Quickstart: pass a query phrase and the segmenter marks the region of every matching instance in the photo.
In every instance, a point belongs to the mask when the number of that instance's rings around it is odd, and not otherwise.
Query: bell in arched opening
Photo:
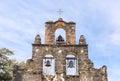
[[[50,60],[47,60],[45,65],[46,67],[50,67],[51,65],[51,64]]]
[[[68,64],[68,68],[74,68],[74,64],[73,60],[70,60]]]
[[[65,44],[65,40],[64,39],[60,34],[56,40],[56,44]]]

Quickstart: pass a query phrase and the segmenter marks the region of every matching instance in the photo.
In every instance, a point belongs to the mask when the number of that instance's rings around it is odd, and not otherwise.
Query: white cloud
[[[117,68],[113,67],[112,68],[108,68],[108,70],[110,73],[109,72],[108,77],[111,77],[107,79],[109,80],[107,81],[112,81],[119,80],[120,74],[119,75],[120,72],[119,67],[118,69],[118,65]],[[114,66],[114,65],[113,64],[113,66]]]
[[[109,41],[111,44],[118,45],[120,46],[120,30],[119,32],[115,32],[109,35]]]
[[[96,22],[98,19],[99,18],[100,20],[100,17],[98,17],[99,15],[97,14],[101,13],[104,15],[102,16],[101,17],[103,21],[100,21],[96,23],[98,24],[94,23],[96,26],[96,28],[99,26],[99,23],[103,22],[103,25],[100,26],[104,26],[98,31],[102,31],[102,33],[98,33],[97,32],[98,36],[97,38],[101,40],[98,41],[100,41],[98,45],[98,46],[107,47],[106,45],[112,45],[110,46],[115,45],[119,45],[120,47],[119,41],[120,43],[120,10],[119,12],[120,8],[120,1],[116,1],[108,0],[110,1],[106,0],[107,1],[102,0],[98,1],[99,0],[90,0],[92,1],[87,1],[90,3],[86,3],[88,7],[87,6],[88,10],[87,12],[90,12],[90,15],[88,13],[89,17],[91,14],[93,16],[90,18],[95,18],[93,17],[98,18],[93,20]],[[89,31],[94,29],[90,29],[89,27],[88,31]],[[88,22],[90,22],[89,20]],[[96,31],[98,30],[94,30]],[[91,33],[90,31],[89,33]]]

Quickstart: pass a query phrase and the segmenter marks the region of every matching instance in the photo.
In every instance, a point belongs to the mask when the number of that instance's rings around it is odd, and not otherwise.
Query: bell
[[[74,64],[72,60],[70,62],[69,60],[68,68],[73,68],[74,66]]]
[[[45,67],[46,65],[46,67],[50,67],[51,65],[49,60],[47,60],[46,63]]]

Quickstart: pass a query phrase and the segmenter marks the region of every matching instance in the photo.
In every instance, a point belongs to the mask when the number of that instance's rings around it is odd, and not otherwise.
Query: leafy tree
[[[11,50],[10,50],[6,48],[1,48],[0,51],[0,81],[2,81],[3,78],[5,81],[11,81],[9,80],[12,79],[12,76],[10,74],[10,69],[8,69],[9,64],[10,66],[9,61],[10,61],[9,56],[14,54],[13,53]],[[8,79],[8,80],[7,80],[7,79]]]
[[[19,69],[24,69],[25,67],[25,62],[23,61],[19,62],[15,59],[10,59],[9,56],[14,55],[13,51],[10,50],[6,48],[1,48],[0,51],[0,81],[2,81],[2,79],[5,79],[5,81],[10,81],[12,79],[13,71],[14,68],[13,67],[14,65],[18,65],[19,67]],[[8,79],[10,80],[7,80]]]

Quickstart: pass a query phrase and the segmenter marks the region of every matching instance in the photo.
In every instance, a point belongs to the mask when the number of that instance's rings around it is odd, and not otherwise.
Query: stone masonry
[[[55,43],[55,34],[54,34],[56,29],[61,28],[63,28],[66,32],[66,45],[75,45],[76,43],[76,36],[75,27],[75,23],[71,21],[72,22],[66,22],[61,19],[63,18],[59,18],[58,21],[54,22],[53,21],[49,21],[45,23],[45,44],[50,44],[54,45]]]
[[[37,35],[35,38],[34,44],[32,44],[32,58],[27,60],[26,64],[26,68],[23,70],[22,71],[21,77],[18,77],[21,74],[14,76],[14,81],[108,81],[107,78],[107,68],[105,65],[101,67],[98,69],[94,68],[94,65],[88,56],[88,45],[84,36],[82,34],[79,39],[79,44],[76,44],[76,36],[75,27],[75,23],[71,21],[72,22],[66,22],[61,18],[60,17],[57,21],[53,22],[54,21],[49,21],[45,23],[45,44],[41,44],[41,39],[40,35]],[[56,41],[59,43],[56,43],[55,36],[55,32],[57,28],[61,28],[65,30],[66,34],[66,41],[63,40],[62,36],[59,36],[58,40]],[[45,75],[45,69],[50,67],[52,64],[52,62],[53,62],[53,66],[50,71],[54,70],[53,72],[53,74],[47,74],[47,71]],[[72,73],[71,69],[72,71],[73,69],[76,71],[75,74],[72,74]],[[67,57],[69,54],[75,57]],[[69,73],[71,73],[71,74],[69,74],[68,75],[66,70],[70,71]],[[21,73],[21,71],[19,69],[17,73]],[[51,55],[53,57],[46,57],[46,55],[50,56]],[[47,59],[52,59],[50,60],[45,60]],[[54,61],[50,61],[53,60],[55,60]],[[43,63],[45,62],[46,64]],[[67,63],[68,61],[68,65]],[[70,68],[71,70],[69,70]],[[74,63],[73,62],[74,60]],[[73,66],[74,65],[74,68]],[[68,67],[69,66],[71,67]],[[53,68],[54,66],[54,69]],[[17,80],[16,78],[17,77]]]

